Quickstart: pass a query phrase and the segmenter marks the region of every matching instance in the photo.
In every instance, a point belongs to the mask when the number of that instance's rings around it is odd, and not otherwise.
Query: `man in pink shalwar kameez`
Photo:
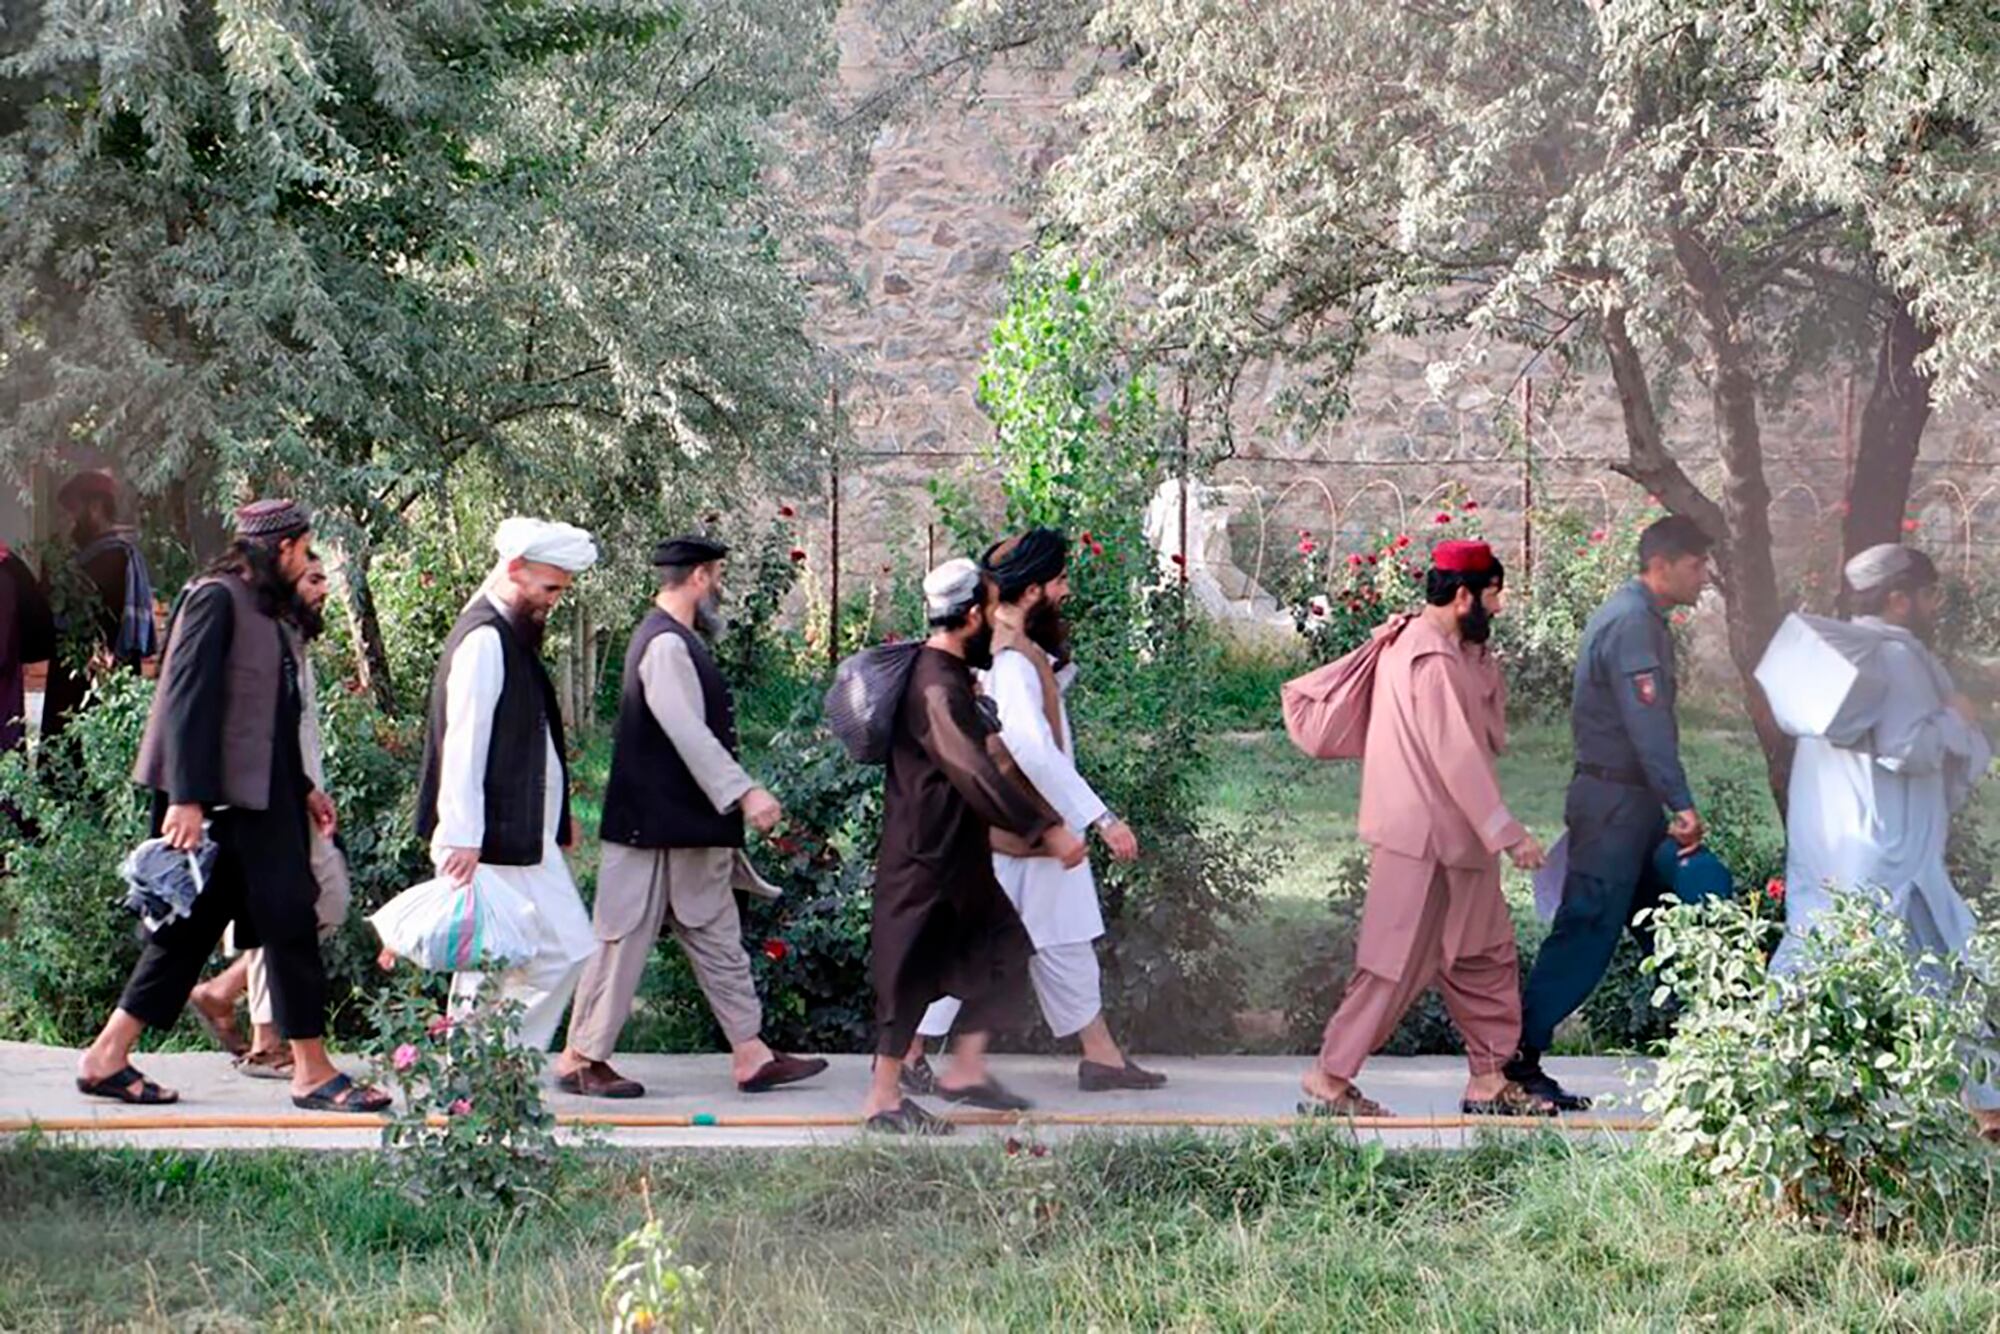
[[[1426,605],[1383,650],[1376,666],[1363,764],[1359,833],[1372,855],[1354,970],[1341,1004],[1327,1025],[1319,1059],[1304,1080],[1303,1114],[1386,1115],[1354,1082],[1363,1062],[1389,1037],[1416,998],[1435,982],[1464,1041],[1471,1072],[1461,1107],[1469,1114],[1547,1115],[1554,1107],[1508,1082],[1501,1070],[1518,1045],[1521,1015],[1516,944],[1497,859],[1504,851],[1523,870],[1541,865],[1543,849],[1505,806],[1498,788],[1493,756],[1505,745],[1505,687],[1486,647],[1492,618],[1502,610],[1504,571],[1485,542],[1445,542],[1436,549],[1426,583]]]

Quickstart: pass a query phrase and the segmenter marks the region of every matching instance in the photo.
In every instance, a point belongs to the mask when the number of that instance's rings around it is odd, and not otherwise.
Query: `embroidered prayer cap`
[[[922,583],[927,617],[934,622],[950,619],[963,613],[979,599],[983,576],[979,565],[968,558],[960,557],[945,562],[929,573]]]
[[[62,508],[72,513],[79,511],[88,499],[99,498],[115,503],[117,495],[117,483],[110,473],[102,470],[87,470],[70,477],[58,491],[57,501]]]
[[[599,553],[593,539],[585,530],[565,523],[515,516],[502,521],[496,529],[493,539],[495,550],[503,561],[521,560],[553,566],[574,574],[588,570],[596,563]]]
[[[1450,540],[1438,544],[1432,551],[1431,562],[1433,569],[1451,573],[1478,574],[1490,570],[1496,563],[1492,548],[1485,541],[1463,540]]]
[[[1863,550],[1847,562],[1843,572],[1849,586],[1856,592],[1868,592],[1911,572],[1918,564],[1915,554],[1899,544],[1883,543]]]
[[[1067,562],[1068,540],[1059,530],[1038,526],[1018,536],[1001,541],[988,548],[980,562],[995,582],[1001,599],[1011,601],[1018,597],[1030,586],[1049,582],[1063,574]]]
[[[270,542],[283,541],[308,532],[311,527],[311,515],[305,507],[289,499],[274,498],[254,501],[239,508],[235,513],[235,532],[239,538]]]
[[[652,553],[651,564],[655,567],[684,566],[698,566],[725,559],[729,554],[729,547],[721,542],[704,536],[690,534],[664,540],[657,544]]]

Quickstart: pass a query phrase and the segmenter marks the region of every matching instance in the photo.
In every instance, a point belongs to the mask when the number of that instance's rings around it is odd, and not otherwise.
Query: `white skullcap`
[[[969,558],[955,558],[942,564],[928,574],[922,583],[927,617],[934,621],[946,619],[965,612],[979,596],[982,577],[978,565]]]
[[[1887,583],[1910,570],[1914,563],[1911,552],[1903,546],[1891,542],[1868,548],[1851,558],[1844,567],[1844,575],[1849,586],[1856,592],[1866,592]]]
[[[599,553],[594,541],[586,531],[569,524],[516,516],[499,523],[494,535],[494,548],[503,561],[518,559],[554,566],[572,573],[584,572],[596,563]]]

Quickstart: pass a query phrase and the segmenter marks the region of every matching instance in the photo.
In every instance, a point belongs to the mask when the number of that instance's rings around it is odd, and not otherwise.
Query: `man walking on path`
[[[1376,664],[1363,763],[1359,834],[1370,847],[1370,870],[1353,974],[1340,1006],[1327,1024],[1320,1057],[1303,1082],[1305,1115],[1387,1116],[1354,1082],[1363,1062],[1388,1038],[1415,999],[1436,980],[1465,1045],[1471,1072],[1461,1106],[1468,1115],[1545,1115],[1556,1110],[1547,1100],[1525,1093],[1501,1072],[1518,1043],[1521,1019],[1516,941],[1496,859],[1503,851],[1524,870],[1541,865],[1543,849],[1502,803],[1493,758],[1504,743],[1504,692],[1485,648],[1493,616],[1502,610],[1504,571],[1484,542],[1445,542],[1433,552],[1424,610],[1397,630]]]
[[[657,597],[628,644],[613,757],[604,800],[602,859],[593,919],[600,950],[587,965],[577,991],[566,1050],[557,1062],[558,1085],[569,1092],[609,1098],[638,1098],[645,1090],[609,1064],[663,922],[670,925],[731,1048],[733,1075],[740,1091],[756,1094],[824,1072],[827,1062],[775,1053],[761,1038],[762,1012],[744,945],[734,889],[763,887],[742,853],[746,824],[768,835],[783,816],[778,803],[738,764],[734,701],[704,638],[719,627],[725,545],[692,535],[662,542],[652,556],[659,578]]]
[[[547,620],[577,574],[592,567],[599,553],[587,532],[570,525],[517,517],[501,522],[493,540],[500,562],[460,616],[446,641],[431,692],[418,802],[418,833],[428,839],[439,874],[460,885],[489,874],[518,891],[534,906],[540,938],[533,958],[501,975],[501,998],[523,1006],[517,1042],[532,1051],[547,1051],[585,962],[597,951],[597,941],[563,855],[574,846],[562,721],[555,692],[540,655]],[[483,974],[465,971],[452,979],[454,1009],[466,1013],[476,1001]]]
[[[292,1046],[292,1101],[302,1109],[374,1113],[390,1104],[388,1094],[356,1084],[333,1067],[324,1050],[325,990],[309,850],[309,823],[330,835],[336,821],[331,801],[310,780],[303,759],[302,647],[282,617],[310,563],[310,521],[304,509],[286,500],[252,503],[237,513],[237,537],[229,553],[190,588],[175,624],[135,770],[135,779],[155,791],[155,828],[173,847],[193,852],[208,835],[217,849],[213,870],[187,916],[166,923],[152,934],[111,1019],[78,1064],[77,1086],[86,1094],[142,1104],[174,1103],[179,1096],[144,1078],[130,1063],[130,1049],[145,1028],[171,1029],[225,928],[234,922],[239,943],[265,950],[277,1027]]]
[[[996,729],[979,710],[972,672],[991,665],[988,583],[975,563],[960,557],[930,572],[923,584],[931,635],[917,652],[896,718],[887,768],[884,820],[875,878],[871,946],[878,1036],[871,1085],[862,1110],[866,1128],[892,1134],[948,1134],[952,1127],[901,1094],[899,1072],[925,1008],[945,994],[960,998],[962,1026],[943,1084],[972,1105],[1016,1110],[1027,1104],[992,1080],[984,1060],[989,1030],[1019,1013],[1032,943],[994,875],[989,832],[997,826],[1042,847],[1064,867],[1080,866],[1088,852],[1083,843],[1000,767],[987,748]]]
[[[293,1068],[290,1050],[278,1033],[262,949],[244,949],[226,970],[196,988],[189,1001],[219,1044],[237,1058],[236,1070],[252,1078],[289,1079]],[[334,839],[335,829],[315,826],[310,831],[310,867],[316,891],[315,909],[322,946],[346,919],[351,899],[351,882],[345,858]],[[299,655],[302,758],[308,778],[317,789],[325,791],[324,755],[316,684],[309,653]],[[330,589],[322,560],[314,553],[287,618],[307,645],[323,631],[323,609]],[[235,1004],[246,995],[253,1031],[247,1050],[235,1023]]]
[[[1640,535],[1638,576],[1615,593],[1589,620],[1579,647],[1571,706],[1576,769],[1566,798],[1567,867],[1561,903],[1532,970],[1524,999],[1521,1050],[1506,1068],[1510,1080],[1566,1111],[1587,1109],[1591,1100],[1565,1091],[1540,1065],[1558,1026],[1601,982],[1621,934],[1629,928],[1649,949],[1650,938],[1632,919],[1670,890],[1654,870],[1654,854],[1669,835],[1686,851],[1699,847],[1705,834],[1678,753],[1676,652],[1668,618],[1670,609],[1697,603],[1707,580],[1710,540],[1691,518],[1675,515],[1655,521]]]
[[[1933,987],[1948,987],[1979,923],[1952,882],[1945,855],[1951,820],[1989,772],[1993,754],[1975,705],[1960,691],[1930,645],[1944,600],[1937,569],[1925,554],[1887,543],[1856,554],[1845,567],[1854,627],[1877,640],[1861,675],[1871,703],[1842,718],[1852,737],[1799,736],[1789,786],[1784,937],[1771,963],[1775,974],[1795,971],[1805,939],[1836,894],[1872,891],[1886,894],[1889,910],[1901,917],[1922,978]],[[1983,1138],[2000,1142],[2000,1068],[1990,1067],[1967,1087],[1966,1096]]]
[[[74,656],[87,651],[96,663],[113,666],[136,666],[157,652],[153,587],[133,529],[117,523],[117,484],[109,472],[85,471],[70,478],[58,492],[57,503],[72,518],[72,551],[63,569],[45,570],[63,638],[50,662],[40,733],[57,736],[81,704],[89,688],[89,668]]]
[[[1076,769],[1072,731],[1063,698],[1075,669],[1062,661],[1069,651],[1061,607],[1068,595],[1066,539],[1053,529],[1039,528],[993,547],[982,562],[998,596],[993,609],[993,664],[985,677],[986,689],[999,711],[1002,743],[1029,784],[1078,835],[1094,829],[1119,860],[1136,860],[1139,844],[1128,827],[1101,801]],[[1112,1037],[1103,1013],[1100,970],[1093,943],[1106,929],[1088,861],[1069,869],[1042,851],[997,828],[992,833],[994,872],[1034,943],[1029,972],[1044,1016],[1057,1039],[1080,1038],[1079,1086],[1086,1092],[1155,1089],[1167,1079],[1130,1061]],[[927,1010],[903,1067],[903,1087],[908,1092],[960,1097],[951,1087],[939,1085],[923,1053],[924,1039],[948,1035],[959,1010],[957,1000],[945,997]]]

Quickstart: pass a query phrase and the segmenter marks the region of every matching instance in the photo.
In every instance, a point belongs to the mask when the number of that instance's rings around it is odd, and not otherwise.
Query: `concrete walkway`
[[[18,1134],[32,1125],[69,1142],[157,1147],[372,1148],[380,1142],[377,1120],[297,1112],[284,1083],[243,1078],[216,1053],[151,1054],[137,1062],[146,1075],[181,1093],[181,1102],[168,1107],[130,1107],[81,1095],[74,1089],[74,1051],[12,1042],[0,1044],[0,1133]],[[549,1105],[566,1125],[587,1124],[603,1142],[620,1147],[793,1146],[851,1141],[868,1076],[867,1056],[834,1056],[831,1069],[813,1081],[753,1097],[735,1091],[725,1055],[620,1055],[616,1068],[648,1086],[645,1098],[619,1102],[570,1096],[548,1088]],[[1178,1127],[1283,1127],[1293,1122],[1305,1057],[1215,1057],[1146,1059],[1171,1078],[1167,1088],[1149,1093],[1084,1094],[1076,1088],[1074,1058],[998,1056],[992,1060],[997,1078],[1037,1104],[1026,1118],[1038,1134],[1145,1133]],[[1462,1118],[1457,1111],[1466,1069],[1455,1057],[1383,1058],[1371,1062],[1361,1081],[1368,1094],[1414,1124],[1366,1123],[1357,1132],[1398,1147],[1464,1145],[1485,1132],[1514,1130],[1518,1123]],[[1579,1057],[1551,1060],[1548,1067],[1569,1087],[1601,1098],[1592,1114],[1564,1119],[1564,1129],[1583,1135],[1629,1135],[1640,1113],[1631,1077],[1648,1074],[1646,1063]],[[958,1109],[935,1098],[925,1104],[964,1123],[959,1139],[974,1141],[1007,1134],[1015,1118]],[[342,1065],[359,1075],[361,1064],[350,1058]]]

